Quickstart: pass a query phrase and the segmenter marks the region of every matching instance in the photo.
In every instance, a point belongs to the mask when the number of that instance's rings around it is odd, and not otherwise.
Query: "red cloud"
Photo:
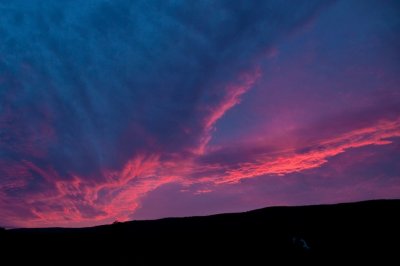
[[[258,67],[254,72],[242,73],[239,77],[238,81],[234,84],[230,84],[225,87],[226,93],[224,98],[221,103],[213,108],[210,113],[205,119],[203,125],[205,133],[201,139],[198,147],[195,151],[196,154],[200,155],[205,153],[205,149],[211,138],[212,131],[217,121],[230,109],[239,103],[240,103],[240,97],[249,90],[260,77],[261,75],[261,71]]]
[[[188,186],[199,183],[209,183],[217,186],[263,175],[283,175],[319,167],[325,163],[329,158],[344,152],[348,149],[361,147],[369,145],[383,145],[391,143],[389,139],[395,137],[400,137],[400,119],[393,121],[382,121],[372,126],[352,131],[337,137],[325,140],[311,148],[306,152],[286,151],[278,154],[258,156],[254,161],[221,167],[217,164],[209,165],[199,165],[194,158],[175,158],[171,161],[161,161],[159,156],[138,156],[131,160],[118,172],[105,172],[107,182],[99,184],[90,183],[82,178],[74,177],[73,180],[56,182],[57,194],[53,197],[36,197],[30,203],[34,206],[41,202],[46,202],[47,207],[61,203],[63,207],[59,209],[46,208],[41,210],[34,209],[33,212],[38,219],[32,219],[23,225],[30,226],[61,225],[78,225],[109,222],[116,219],[121,220],[129,219],[133,212],[139,207],[140,199],[148,193],[165,184],[177,182]],[[81,208],[86,205],[93,209],[93,215],[89,216]],[[195,193],[204,193],[212,191],[208,189],[207,191],[198,191]]]
[[[391,144],[389,138],[400,137],[400,119],[393,121],[383,121],[373,126],[360,129],[349,132],[340,136],[323,141],[311,148],[308,152],[302,153],[297,153],[293,151],[284,152],[276,156],[271,157],[267,154],[258,158],[253,162],[241,163],[232,169],[225,172],[225,174],[216,181],[217,184],[226,183],[232,183],[237,182],[243,179],[264,175],[283,175],[295,172],[298,172],[318,167],[327,162],[329,158],[344,152],[348,149],[361,147],[369,145],[380,145]]]
[[[226,96],[222,102],[212,110],[204,121],[203,128],[203,135],[197,148],[190,156],[175,154],[138,154],[130,160],[118,171],[110,171],[103,168],[102,177],[96,181],[70,172],[69,179],[63,178],[50,167],[42,168],[29,161],[15,162],[11,165],[0,161],[1,171],[11,178],[0,183],[0,208],[3,213],[9,213],[10,223],[19,226],[35,227],[40,226],[80,226],[107,223],[117,220],[123,220],[130,219],[135,210],[140,206],[140,200],[148,193],[165,184],[172,183],[179,183],[186,186],[202,183],[209,183],[208,189],[194,192],[198,194],[211,192],[212,187],[237,182],[241,180],[264,175],[283,175],[319,167],[325,163],[329,158],[344,152],[349,149],[372,145],[382,145],[391,143],[389,139],[395,137],[400,137],[400,119],[389,121],[381,121],[368,127],[357,129],[341,135],[320,141],[310,147],[303,147],[307,151],[287,150],[270,153],[266,152],[251,157],[251,162],[247,158],[231,163],[216,161],[212,163],[201,163],[201,159],[208,155],[206,148],[216,123],[228,110],[240,102],[240,96],[250,89],[260,76],[258,69],[255,73],[241,75],[238,85],[227,85],[226,90]],[[4,191],[8,189],[25,188],[32,177],[32,173],[41,177],[48,186],[46,190],[32,193],[28,198],[18,200],[10,203]],[[14,208],[22,212],[29,212],[30,215],[15,213],[10,213],[9,208]],[[23,181],[15,182],[11,176],[24,176]],[[26,222],[20,222],[23,215]]]

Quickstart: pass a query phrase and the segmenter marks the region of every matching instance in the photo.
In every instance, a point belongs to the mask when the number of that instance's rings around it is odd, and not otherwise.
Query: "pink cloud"
[[[215,106],[210,112],[208,116],[205,118],[203,127],[205,132],[202,138],[201,138],[199,147],[195,151],[196,154],[200,155],[205,153],[205,149],[210,140],[212,136],[212,132],[215,127],[216,122],[229,110],[239,103],[242,95],[246,93],[256,82],[261,76],[261,69],[257,67],[253,72],[245,72],[239,75],[238,79],[235,83],[225,86],[225,96],[219,105]]]
[[[283,175],[319,167],[327,162],[329,158],[344,152],[348,149],[353,148],[357,148],[369,145],[382,145],[391,144],[389,138],[400,137],[400,119],[392,121],[382,121],[372,126],[351,131],[342,135],[325,140],[320,142],[308,151],[303,153],[299,153],[292,150],[283,152],[277,155],[272,156],[268,154],[260,156],[252,162],[240,163],[232,169],[227,170],[224,175],[217,180],[216,183],[234,183],[243,179],[255,177],[263,175]]]
[[[48,206],[53,206],[61,204],[63,208],[37,208],[33,207],[33,212],[37,218],[27,221],[22,225],[31,227],[36,226],[58,225],[61,226],[81,226],[87,224],[106,223],[113,219],[124,220],[128,219],[128,215],[138,206],[138,199],[150,191],[163,184],[172,180],[167,177],[154,178],[155,171],[159,166],[159,161],[158,156],[145,156],[141,155],[127,162],[123,168],[117,172],[109,172],[105,171],[105,181],[97,183],[93,181],[73,175],[71,180],[61,180],[55,181],[55,190],[50,194],[41,194],[33,196],[29,199],[29,203],[33,206],[42,206],[42,203]],[[83,209],[91,208],[93,215],[88,215]],[[42,173],[42,175],[47,175],[47,173]],[[53,176],[54,181],[57,176]]]
[[[166,184],[177,183],[188,188],[193,185],[206,184],[206,188],[197,189],[193,194],[202,195],[210,193],[218,187],[225,186],[246,179],[269,175],[286,175],[307,170],[318,168],[327,163],[329,159],[350,149],[363,147],[371,145],[385,145],[391,143],[390,138],[400,137],[400,119],[390,120],[382,120],[365,127],[348,131],[339,135],[319,140],[311,145],[303,142],[304,147],[286,148],[270,152],[262,147],[249,158],[245,154],[233,162],[223,162],[224,158],[212,162],[204,163],[201,159],[215,151],[215,147],[206,148],[211,138],[217,122],[225,113],[240,102],[240,97],[251,88],[260,76],[260,72],[257,70],[250,74],[244,74],[239,78],[238,85],[229,84],[226,88],[226,96],[220,104],[212,109],[203,124],[203,135],[196,152],[188,155],[155,153],[151,154],[138,154],[124,164],[121,169],[112,171],[105,169],[101,170],[102,178],[94,180],[73,173],[69,173],[69,178],[62,177],[50,167],[40,167],[36,164],[27,160],[4,167],[2,171],[10,176],[26,176],[25,181],[19,183],[11,179],[7,182],[2,182],[2,189],[24,188],[32,177],[32,173],[39,175],[49,186],[47,190],[34,193],[26,199],[12,203],[16,209],[25,209],[32,214],[23,221],[17,218],[18,214],[9,216],[12,223],[18,226],[35,227],[50,226],[80,226],[109,223],[115,220],[125,221],[131,218],[133,213],[140,208],[141,201],[147,195],[158,188]],[[2,200],[0,208],[4,209],[8,208],[5,194],[0,194]],[[0,161],[0,165],[8,163]]]

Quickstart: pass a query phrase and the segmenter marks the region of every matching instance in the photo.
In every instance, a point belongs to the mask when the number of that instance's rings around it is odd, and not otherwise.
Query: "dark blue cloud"
[[[29,160],[41,166],[50,165],[65,179],[72,173],[94,178],[101,178],[101,169],[118,169],[137,152],[176,152],[195,145],[203,131],[203,120],[209,113],[209,108],[218,105],[224,96],[223,84],[235,79],[235,75],[248,68],[256,55],[271,46],[276,39],[296,28],[316,12],[321,5],[318,1],[301,1],[294,6],[291,2],[279,1],[200,1],[196,3],[181,1],[2,1],[0,22],[1,115],[5,121],[2,126],[2,160]],[[190,128],[192,133],[188,134],[183,128]]]

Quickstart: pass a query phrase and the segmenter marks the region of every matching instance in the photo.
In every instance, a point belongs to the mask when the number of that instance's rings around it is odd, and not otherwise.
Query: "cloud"
[[[78,220],[83,217],[101,217],[106,214],[114,215],[117,211],[97,206],[94,202],[97,195],[105,195],[97,201],[113,200],[125,210],[134,209],[132,205],[122,206],[130,193],[134,199],[144,192],[163,183],[162,178],[145,184],[133,182],[132,175],[147,176],[136,163],[145,157],[158,158],[159,165],[176,154],[190,155],[204,150],[216,121],[229,109],[239,102],[239,97],[252,86],[255,78],[246,76],[254,67],[257,56],[288,32],[298,27],[322,6],[316,1],[304,1],[294,8],[288,3],[277,1],[255,1],[250,3],[223,1],[214,3],[200,2],[195,4],[172,1],[123,1],[74,1],[64,2],[44,1],[36,2],[16,1],[1,5],[0,86],[0,139],[1,151],[0,163],[5,166],[0,172],[3,200],[16,200],[15,205],[31,204],[40,206],[34,212],[38,223]],[[61,203],[52,205],[43,203],[47,200]]]
[[[400,137],[400,119],[389,121],[381,121],[374,125],[351,131],[342,135],[321,141],[317,144],[301,149],[269,153],[262,152],[250,161],[246,162],[246,157],[242,157],[242,162],[223,161],[225,157],[219,155],[220,160],[205,164],[200,160],[202,156],[178,160],[174,159],[161,161],[159,156],[140,156],[126,163],[125,167],[120,172],[106,172],[107,181],[101,184],[75,176],[73,181],[61,181],[56,183],[57,193],[31,197],[28,202],[32,206],[31,210],[34,215],[25,226],[44,226],[49,224],[68,225],[80,225],[110,222],[115,219],[126,220],[132,218],[132,213],[140,208],[140,202],[144,196],[166,184],[178,184],[189,189],[194,188],[193,195],[209,194],[228,184],[234,184],[244,180],[259,177],[276,179],[274,176],[288,175],[322,167],[332,158],[343,153],[347,150],[375,145],[386,145],[391,143],[391,139]]]
[[[172,153],[184,150],[194,150],[216,119],[235,103],[244,90],[241,88],[226,90],[226,83],[236,84],[235,79],[253,67],[253,59],[289,30],[299,27],[299,23],[319,8],[319,4],[306,1],[295,9],[284,3],[260,1],[248,4],[226,3],[222,2],[211,5],[200,3],[195,5],[163,1],[131,3],[127,1],[88,1],[84,4],[76,2],[62,3],[45,2],[35,5],[20,0],[3,6],[1,36],[4,41],[0,49],[2,72],[2,120],[13,120],[13,125],[2,125],[5,136],[14,136],[14,141],[3,140],[2,148],[9,151],[2,157],[34,157],[40,165],[49,164],[65,179],[69,179],[69,172],[101,179],[101,168],[118,170],[139,151]],[[279,30],[275,27],[265,27],[270,23],[279,24]],[[39,136],[30,140],[21,136]],[[40,159],[33,149],[44,155]],[[286,16],[269,15],[281,13]],[[201,15],[207,13],[207,20]]]
[[[251,178],[246,178],[239,182],[215,185],[210,183],[197,183],[190,186],[183,186],[177,183],[161,186],[142,200],[139,207],[132,216],[133,219],[153,219],[165,217],[171,217],[203,215],[232,212],[240,212],[268,206],[289,206],[319,204],[329,204],[343,202],[359,201],[367,199],[397,198],[400,192],[399,175],[400,166],[398,162],[400,138],[392,138],[392,144],[384,145],[367,145],[362,147],[349,149],[335,156],[328,158],[326,162],[318,167],[299,172],[294,172],[283,175],[269,174]],[[202,190],[212,190],[202,195],[196,193]]]
[[[400,137],[400,119],[392,121],[384,121],[372,126],[351,131],[340,136],[325,140],[313,146],[304,148],[302,152],[291,150],[276,154],[262,154],[252,162],[240,163],[235,167],[226,171],[226,173],[217,183],[232,183],[245,179],[265,175],[283,175],[319,167],[327,162],[329,158],[342,153],[351,148],[357,148],[370,145],[384,145],[392,143],[389,139],[391,138]]]
[[[235,143],[214,145],[212,141],[218,131],[221,122],[234,107],[239,107],[242,100],[254,87],[265,86],[267,80],[279,71],[269,69],[266,62],[276,62],[288,51],[277,46],[305,26],[309,26],[331,2],[301,1],[294,6],[290,1],[226,1],[189,3],[178,1],[27,1],[17,1],[1,4],[0,31],[0,203],[0,223],[16,226],[84,226],[128,219],[140,208],[143,198],[166,185],[179,185],[200,197],[211,194],[218,188],[261,176],[288,175],[319,168],[336,156],[354,148],[391,143],[390,139],[399,136],[398,109],[394,107],[390,113],[347,126],[340,125],[337,130],[322,126],[309,134],[299,133],[302,142],[293,147],[284,144],[292,141],[283,136],[279,143],[256,142],[248,135],[244,138],[247,144]],[[268,89],[258,101],[274,101],[273,94],[278,90]],[[295,95],[291,86],[286,86],[282,99]],[[289,124],[290,120],[277,120],[276,129]],[[284,79],[296,78],[297,72],[287,71]],[[295,97],[299,106],[305,106],[305,102]],[[235,121],[247,121],[244,115]],[[318,129],[330,131],[323,135]],[[296,69],[303,66],[294,64]]]

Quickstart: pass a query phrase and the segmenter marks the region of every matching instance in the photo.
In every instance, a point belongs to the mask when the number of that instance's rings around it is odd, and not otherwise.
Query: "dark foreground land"
[[[0,231],[0,265],[282,265],[292,261],[298,265],[307,262],[317,265],[344,264],[352,262],[372,262],[379,265],[400,265],[400,200],[378,200],[365,202],[331,205],[292,207],[277,207],[261,209],[244,213],[215,215],[206,217],[174,218],[149,221],[135,221],[89,228],[71,229],[54,228],[46,229],[19,229]]]

